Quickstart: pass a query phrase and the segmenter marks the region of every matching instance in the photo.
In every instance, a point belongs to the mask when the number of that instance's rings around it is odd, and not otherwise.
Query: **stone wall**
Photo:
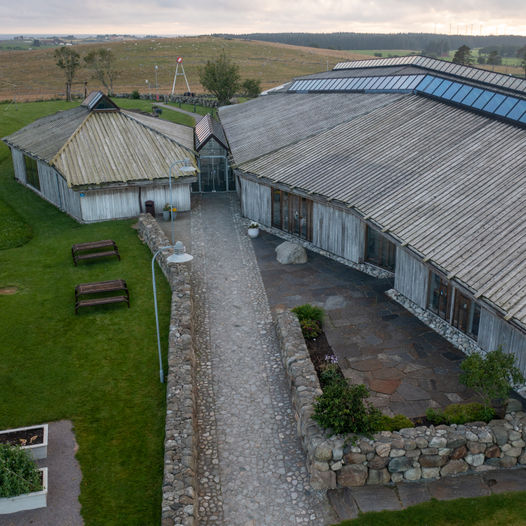
[[[170,248],[163,251],[157,256],[157,260],[170,285],[172,293],[168,356],[168,369],[165,376],[167,400],[165,430],[165,443],[162,512],[162,526],[193,526],[197,524],[197,436],[195,380],[195,361],[191,317],[192,309],[191,298],[190,271],[186,265],[167,264],[166,259],[172,252]],[[169,245],[169,241],[151,214],[140,214],[138,222],[138,231],[141,238],[149,247],[153,254],[161,247]]]
[[[307,456],[312,486],[318,489],[392,483],[425,479],[434,479],[469,472],[486,471],[498,468],[508,468],[526,464],[526,413],[522,411],[521,402],[510,403],[505,419],[493,421],[487,424],[481,422],[464,425],[444,425],[403,429],[398,432],[380,432],[371,437],[337,435],[330,438],[311,418],[314,400],[321,392],[320,385],[305,344],[297,318],[288,311],[277,314],[276,323],[283,363],[289,380],[297,425],[297,429]]]

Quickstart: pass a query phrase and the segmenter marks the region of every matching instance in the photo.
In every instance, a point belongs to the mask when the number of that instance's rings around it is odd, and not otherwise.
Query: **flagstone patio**
[[[275,260],[275,248],[282,240],[263,231],[254,242],[254,247],[271,308],[289,308],[306,303],[318,305],[325,309],[324,331],[346,377],[355,383],[364,383],[371,392],[370,401],[388,415],[402,413],[409,417],[423,416],[427,408],[443,407],[451,403],[473,400],[471,393],[458,381],[463,353],[387,296],[384,292],[394,286],[391,279],[379,280],[312,252],[308,252],[308,263],[299,265],[282,265]]]

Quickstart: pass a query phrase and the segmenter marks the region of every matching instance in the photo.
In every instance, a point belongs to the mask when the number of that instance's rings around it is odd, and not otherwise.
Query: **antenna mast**
[[[180,75],[184,76],[187,88],[187,91],[190,92],[190,89],[186,74],[185,73],[183,63],[183,58],[180,56],[178,56],[176,62],[177,63],[173,83],[171,94],[173,97],[175,88],[177,76]],[[179,71],[179,66],[181,66],[182,71],[180,74]]]

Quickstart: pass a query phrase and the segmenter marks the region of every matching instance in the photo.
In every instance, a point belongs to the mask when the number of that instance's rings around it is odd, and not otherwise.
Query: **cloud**
[[[0,5],[0,33],[112,33],[201,34],[225,32],[245,33],[252,32],[331,32],[335,31],[402,32],[440,32],[505,33],[526,34],[526,14],[520,0],[444,0],[437,4],[400,0],[266,0],[251,3],[244,0],[197,0],[193,2],[177,0],[114,0],[105,4],[92,0],[50,0],[46,2],[39,0],[20,0],[19,2]]]

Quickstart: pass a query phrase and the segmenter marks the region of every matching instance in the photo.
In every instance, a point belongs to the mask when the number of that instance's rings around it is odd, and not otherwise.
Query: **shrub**
[[[507,398],[511,388],[525,382],[525,379],[520,370],[516,367],[514,355],[504,353],[500,345],[495,351],[488,352],[485,356],[479,353],[473,353],[464,360],[461,365],[462,372],[460,376],[460,381],[468,387],[473,389],[481,398],[485,407],[489,408],[494,400]]]
[[[452,404],[448,406],[442,411],[436,411],[430,408],[426,412],[426,416],[430,422],[435,425],[446,424],[463,424],[471,422],[480,421],[488,422],[494,418],[495,414],[494,410],[481,404],[481,403]]]
[[[319,322],[313,320],[305,319],[300,321],[301,330],[305,339],[314,339],[321,335],[321,328]]]
[[[319,378],[320,376],[320,382],[322,389],[327,385],[333,382],[343,378],[340,367],[335,363],[330,363],[325,365],[320,373]]]
[[[297,316],[299,321],[306,320],[313,320],[318,322],[321,328],[324,313],[322,308],[314,306],[310,304],[303,304],[305,305],[298,306],[292,309],[292,312]]]
[[[399,414],[392,417],[385,415],[381,416],[378,424],[377,431],[398,431],[401,429],[414,427],[414,423],[407,417],[403,415]]]
[[[314,408],[315,412],[312,417],[322,428],[331,430],[332,434],[349,433],[356,433],[371,434],[377,430],[382,416],[379,410],[364,400],[370,395],[368,389],[362,384],[349,386],[344,378],[334,378],[334,379],[324,387],[323,394],[317,398]]]
[[[134,90],[133,92],[132,90],[131,97],[133,99],[140,99],[140,94],[138,90]]]
[[[0,445],[0,497],[12,497],[31,492],[42,490],[41,477],[35,463],[26,451],[18,447],[5,445]]]

